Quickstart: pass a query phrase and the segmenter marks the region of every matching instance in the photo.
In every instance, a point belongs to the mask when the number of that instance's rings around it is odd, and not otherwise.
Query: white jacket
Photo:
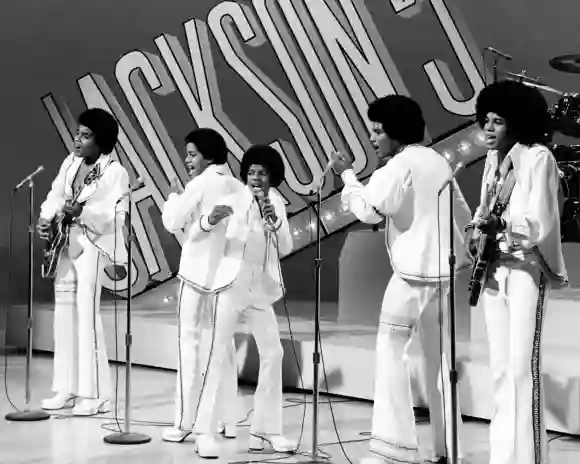
[[[387,221],[385,242],[394,272],[406,279],[426,281],[448,280],[449,276],[449,239],[450,235],[449,186],[438,196],[438,191],[452,175],[450,167],[444,158],[433,149],[411,144],[394,157],[384,166],[374,172],[366,187],[357,180],[352,170],[345,171],[341,176],[345,184],[341,197],[342,201],[360,221],[373,224],[378,223],[386,217]],[[463,228],[471,220],[471,212],[458,186],[454,180],[454,241],[457,269],[469,266],[469,259],[463,245]]]
[[[226,165],[210,165],[199,175],[195,177],[187,184],[183,193],[179,194],[171,193],[163,207],[162,220],[165,228],[172,233],[181,230],[185,231],[178,275],[181,279],[201,292],[210,292],[216,265],[223,253],[224,236],[220,233],[199,235],[199,222],[203,214],[209,214],[217,203],[219,199],[231,193],[241,191],[244,187],[242,183],[230,175]]]
[[[102,155],[94,165],[98,175],[93,182],[84,186],[77,200],[81,203],[85,202],[82,212],[75,222],[81,225],[86,236],[93,245],[112,262],[119,264],[127,264],[127,251],[123,235],[124,217],[128,209],[129,175],[125,168],[109,155]],[[65,158],[46,198],[41,206],[40,217],[47,220],[51,220],[61,212],[66,200],[73,200],[73,182],[84,159],[72,153]]]
[[[194,225],[189,232],[189,240],[195,244],[207,243],[212,238],[211,245],[201,250],[198,260],[206,266],[203,270],[199,268],[191,269],[188,276],[180,274],[186,281],[196,283],[200,291],[213,292],[218,292],[233,286],[242,268],[249,229],[248,224],[248,213],[255,198],[253,192],[246,186],[242,190],[217,200],[216,204],[231,206],[234,211],[233,215],[223,220],[215,226],[209,225],[208,216],[213,207],[208,207],[204,215]],[[267,270],[271,281],[275,282],[275,288],[270,288],[272,302],[281,298],[284,292],[284,286],[280,270],[280,256],[286,255],[292,250],[293,242],[290,231],[284,199],[272,189],[269,194],[270,201],[274,207],[278,220],[273,226],[272,239],[269,243]]]
[[[530,147],[515,143],[505,159],[512,162],[516,181],[512,191],[508,205],[502,217],[507,223],[508,241],[515,236],[519,237],[517,241],[525,251],[537,246],[545,261],[553,272],[567,280],[567,273],[561,247],[560,218],[558,202],[558,192],[560,181],[556,160],[548,148],[543,145],[537,144]],[[473,222],[480,220],[487,209],[495,179],[499,161],[497,151],[491,149],[487,155],[482,182],[480,204],[474,216]]]

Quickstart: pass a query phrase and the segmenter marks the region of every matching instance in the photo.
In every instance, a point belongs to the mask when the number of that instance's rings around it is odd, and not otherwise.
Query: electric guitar
[[[477,304],[487,279],[488,270],[493,258],[494,251],[497,247],[496,233],[488,234],[481,233],[478,245],[477,253],[475,259],[471,276],[469,282],[468,291],[469,305],[475,307]]]
[[[490,234],[485,234],[481,232],[472,272],[468,287],[468,292],[469,306],[476,307],[487,280],[488,270],[490,265],[495,258],[497,247],[497,231]],[[499,186],[499,192],[491,202],[493,214],[500,218],[507,206],[511,192],[515,184],[515,177],[512,170],[508,175],[504,184]]]
[[[43,261],[41,267],[41,274],[43,278],[54,278],[56,271],[58,265],[64,248],[68,242],[70,227],[74,219],[69,214],[59,214],[52,219],[49,230],[49,236],[43,252]],[[91,184],[97,177],[97,169],[93,168],[84,179],[83,186],[75,196],[71,203],[76,203],[85,186]]]

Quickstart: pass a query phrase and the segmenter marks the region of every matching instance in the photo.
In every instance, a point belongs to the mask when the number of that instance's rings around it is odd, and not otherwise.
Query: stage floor
[[[154,368],[136,367],[133,371],[132,414],[134,422],[131,430],[149,435],[153,439],[149,444],[124,447],[104,444],[102,438],[117,428],[112,414],[87,418],[73,418],[65,414],[56,415],[49,421],[34,423],[3,422],[0,437],[0,462],[4,464],[100,464],[104,463],[167,464],[187,462],[208,462],[197,457],[191,443],[173,444],[161,442],[161,428],[168,425],[173,415],[172,408],[175,376],[173,372]],[[332,397],[332,410],[339,435],[346,453],[353,464],[366,455],[368,435],[364,434],[370,430],[372,403],[364,401]],[[240,390],[242,407],[237,440],[223,440],[223,457],[211,462],[236,464],[268,460],[283,464],[308,462],[309,456],[300,454],[286,457],[278,454],[251,454],[247,453],[248,425],[247,417],[252,407],[252,386],[242,386]],[[465,458],[462,464],[488,464],[488,426],[486,422],[466,419],[461,431],[461,445]],[[319,440],[321,452],[331,456],[330,463],[343,463],[348,462],[339,445],[327,396],[321,395]],[[32,396],[34,405],[50,394],[51,372],[51,356],[41,354],[34,357],[32,367]],[[298,393],[285,393],[285,411],[284,420],[285,434],[298,440],[302,428],[304,412],[303,395]],[[574,464],[580,461],[580,443],[577,439],[550,434],[551,439],[550,452],[551,462],[559,464]],[[19,407],[23,406],[24,376],[24,356],[9,356],[7,383],[11,398]],[[300,452],[310,453],[312,440],[311,408],[307,406],[305,416]],[[422,415],[423,411],[417,410],[418,428],[423,450],[428,452],[430,444],[430,427]],[[124,393],[124,368],[119,365],[119,391]],[[0,403],[1,416],[13,410],[4,398]],[[121,393],[118,408],[122,417],[123,406]]]
[[[580,319],[578,288],[553,293],[550,297],[542,342],[543,373],[547,428],[552,431],[580,435],[580,339],[577,335]],[[372,401],[374,382],[376,325],[336,320],[336,303],[323,303],[321,314],[335,317],[321,319],[321,342],[323,367],[319,380],[320,389],[336,395]],[[132,330],[133,334],[132,361],[138,365],[176,370],[177,350],[175,283],[169,282],[134,300],[132,307]],[[492,388],[485,323],[481,309],[474,309],[469,317],[458,317],[457,360],[459,375],[458,396],[461,414],[482,419],[489,419],[493,411]],[[312,320],[313,302],[289,301],[286,307],[278,303],[276,310],[284,352],[283,371],[283,383],[286,388],[311,390],[313,386],[314,325]],[[113,302],[103,300],[102,313],[109,359],[122,361],[126,358],[124,345],[126,320],[125,302],[118,302],[116,319]],[[255,341],[241,320],[236,335],[239,377],[242,381],[255,383],[258,377],[259,359]],[[53,312],[50,304],[36,306],[34,325],[34,349],[44,351],[53,351]],[[427,403],[421,360],[421,346],[416,336],[407,354],[415,407],[424,407]],[[25,329],[25,309],[14,307],[10,317],[21,317],[20,322],[14,321],[10,326]],[[436,320],[427,323],[437,324]]]

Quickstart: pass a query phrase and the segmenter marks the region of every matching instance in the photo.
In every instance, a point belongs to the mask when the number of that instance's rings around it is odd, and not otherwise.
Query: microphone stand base
[[[4,417],[8,421],[28,422],[37,421],[41,421],[49,419],[51,415],[45,411],[41,410],[26,410],[22,411],[16,411],[8,414]]]
[[[139,433],[127,432],[121,432],[119,433],[115,433],[108,435],[103,438],[104,441],[109,444],[126,445],[132,445],[149,443],[152,438],[144,434]]]
[[[331,460],[322,458],[323,457],[316,457],[311,459],[307,461],[304,462],[307,464],[331,464],[332,462]]]

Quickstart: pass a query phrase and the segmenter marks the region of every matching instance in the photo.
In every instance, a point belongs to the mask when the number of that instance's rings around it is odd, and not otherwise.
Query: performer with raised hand
[[[419,326],[424,355],[423,365],[426,376],[434,455],[428,457],[431,462],[448,462],[451,450],[451,417],[447,312],[438,313],[437,302],[446,303],[450,270],[448,261],[450,212],[448,187],[439,196],[439,191],[451,177],[452,173],[445,159],[433,149],[422,146],[425,124],[420,106],[407,96],[390,95],[371,102],[367,113],[372,125],[371,141],[380,159],[390,159],[374,172],[366,186],[356,179],[349,156],[337,153],[333,156],[334,169],[343,179],[342,201],[358,219],[365,223],[376,224],[386,218],[386,244],[393,272],[385,293],[381,310],[376,352],[375,391],[370,451],[375,455],[362,461],[367,462],[422,462],[414,416],[410,381],[404,355],[420,317],[424,321]],[[463,251],[463,237],[461,230],[470,219],[471,213],[459,189],[455,186],[455,249]],[[459,268],[469,265],[467,255],[460,252],[457,262]]]
[[[92,415],[110,410],[111,387],[108,360],[100,313],[101,280],[106,263],[127,264],[127,251],[122,233],[127,210],[128,174],[124,167],[110,156],[118,137],[118,124],[112,115],[99,108],[87,109],[80,115],[73,153],[66,157],[42,206],[37,226],[40,237],[54,247],[60,236],[65,240],[61,255],[55,254],[54,288],[55,292],[53,388],[57,395],[42,402],[42,409],[58,410],[80,399],[73,409],[74,415]],[[54,236],[53,227],[60,224],[68,234]]]
[[[214,334],[208,371],[202,391],[195,429],[199,435],[197,452],[202,457],[218,457],[219,451],[214,435],[218,416],[218,393],[220,384],[227,373],[227,347],[231,344],[239,314],[244,313],[256,341],[260,358],[260,371],[254,402],[254,411],[251,428],[250,449],[263,449],[265,443],[269,443],[276,452],[293,452],[297,445],[282,435],[282,362],[283,352],[276,318],[272,304],[284,296],[284,288],[280,265],[280,258],[291,251],[293,245],[283,198],[270,188],[280,186],[284,178],[284,165],[280,154],[270,146],[255,145],[244,154],[241,165],[240,175],[246,186],[242,191],[217,200],[215,207],[202,216],[198,224],[198,240],[204,240],[207,235],[218,233],[225,235],[221,258],[215,269],[213,287],[219,291],[214,318]],[[230,216],[224,217],[217,214],[224,205],[229,205],[234,213]],[[199,444],[214,442],[214,452],[210,456]]]
[[[490,464],[548,464],[548,449],[543,408],[543,390],[541,386],[541,338],[544,314],[549,289],[567,284],[566,270],[561,248],[558,200],[559,178],[556,160],[545,144],[549,128],[549,115],[546,101],[540,92],[519,82],[502,81],[490,85],[482,90],[476,101],[477,121],[485,132],[488,151],[482,180],[481,201],[473,220],[467,228],[467,242],[474,251],[482,233],[486,240],[486,260],[488,264],[482,277],[483,287],[481,302],[485,314],[490,347],[490,366],[493,377],[494,407],[490,429]]]
[[[192,178],[182,192],[177,181],[173,181],[172,192],[164,206],[162,217],[165,228],[172,233],[184,232],[181,257],[178,275],[181,281],[178,299],[178,367],[174,426],[163,431],[162,440],[173,442],[183,442],[191,433],[197,412],[199,395],[204,382],[209,357],[211,353],[212,322],[216,293],[213,289],[216,268],[221,258],[221,248],[225,235],[218,230],[202,236],[195,236],[202,212],[215,205],[215,201],[225,195],[242,190],[244,185],[229,174],[227,164],[228,149],[222,136],[212,128],[198,128],[185,137],[186,165]],[[222,433],[229,438],[236,438],[237,408],[237,369],[233,339],[224,348],[226,355],[226,368],[220,392],[219,417],[223,422]],[[217,222],[233,214],[230,206],[217,206],[209,219]],[[214,454],[215,442],[202,439],[197,440],[200,453],[210,455]]]

